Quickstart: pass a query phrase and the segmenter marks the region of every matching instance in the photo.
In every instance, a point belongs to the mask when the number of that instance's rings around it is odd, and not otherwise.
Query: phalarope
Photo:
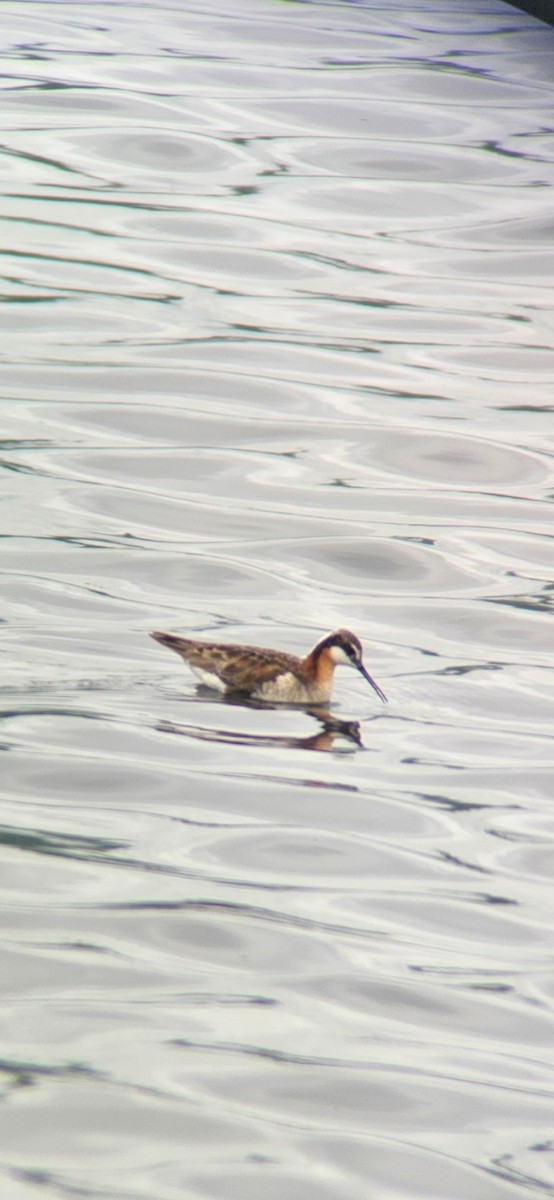
[[[246,645],[205,642],[157,631],[150,634],[155,640],[172,649],[181,656],[202,683],[227,693],[239,693],[270,702],[299,703],[327,703],[331,698],[334,672],[336,665],[343,664],[355,667],[369,683],[383,702],[388,698],[369,674],[363,663],[361,643],[355,635],[346,629],[339,629],[320,639],[304,658],[276,650]]]

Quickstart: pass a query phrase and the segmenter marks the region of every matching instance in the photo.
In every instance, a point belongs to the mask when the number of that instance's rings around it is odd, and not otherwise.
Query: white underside
[[[296,676],[289,672],[285,672],[274,679],[263,684],[251,692],[252,697],[272,702],[283,703],[293,703],[324,702],[330,698],[327,694],[318,696],[308,692]],[[228,690],[226,685],[216,674],[188,663],[194,674],[203,685],[222,693]]]
[[[262,685],[252,694],[257,698],[279,703],[293,703],[322,702],[329,698],[325,695],[318,696],[307,690],[297,678],[291,673],[287,672],[280,675],[275,679]]]
[[[220,692],[224,692],[226,690],[226,686],[219,676],[214,673],[211,673],[201,668],[193,666],[189,663],[188,665],[195,675],[200,681],[204,685]]]

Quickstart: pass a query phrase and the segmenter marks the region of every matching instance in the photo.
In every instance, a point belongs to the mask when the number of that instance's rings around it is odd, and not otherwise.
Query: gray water
[[[78,1197],[118,1200],[506,1200],[554,1194],[553,845],[553,338],[554,30],[498,0],[348,3],[210,0],[8,3],[2,4],[2,427],[1,1019],[2,1023],[1,1200]],[[363,639],[368,667],[390,698],[386,708],[354,671],[338,670],[331,723],[299,709],[249,707],[200,693],[181,661],[146,636],[153,627],[304,652],[320,635],[343,625]]]

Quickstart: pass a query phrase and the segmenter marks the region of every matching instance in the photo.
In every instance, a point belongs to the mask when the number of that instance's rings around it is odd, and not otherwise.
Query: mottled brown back
[[[193,668],[217,674],[227,687],[233,690],[247,692],[252,690],[253,675],[257,686],[274,681],[279,675],[289,672],[297,676],[300,663],[297,657],[286,653],[253,646],[219,643],[205,643],[167,633],[155,632],[150,635],[156,640],[182,656]]]

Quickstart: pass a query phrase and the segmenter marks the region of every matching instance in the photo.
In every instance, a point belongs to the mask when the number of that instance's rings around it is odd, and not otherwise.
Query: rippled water
[[[48,1],[2,5],[2,585],[1,982],[3,1031],[0,1193],[8,1200],[55,1197],[245,1200],[500,1200],[554,1192],[552,591],[553,587],[553,29],[497,0],[455,6],[444,0],[351,3],[209,2],[60,4]],[[386,709],[354,672],[338,671],[331,723],[301,710],[248,707],[199,693],[181,661],[147,638],[152,627],[302,651],[338,624],[363,638],[368,666],[390,698]]]

